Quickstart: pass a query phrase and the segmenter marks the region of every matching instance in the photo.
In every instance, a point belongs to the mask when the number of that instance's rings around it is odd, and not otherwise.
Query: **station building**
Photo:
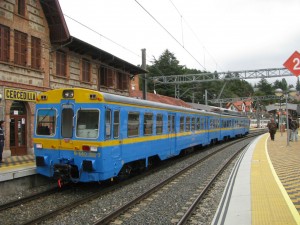
[[[75,37],[70,34],[59,4],[58,0],[0,0],[0,119],[5,119],[5,138],[4,157],[31,154],[33,153],[33,144],[32,140],[35,108],[35,100],[38,93],[52,89],[70,87],[81,87],[127,96],[131,88],[131,82],[137,74],[147,73],[146,71]],[[134,85],[136,89],[138,84],[135,78]]]

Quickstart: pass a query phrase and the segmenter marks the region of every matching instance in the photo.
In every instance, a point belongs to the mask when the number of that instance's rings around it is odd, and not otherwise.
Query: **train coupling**
[[[70,178],[71,172],[72,170],[72,166],[68,164],[54,164],[53,169],[54,169],[54,173],[53,175],[54,179],[60,179],[58,180],[68,181]]]

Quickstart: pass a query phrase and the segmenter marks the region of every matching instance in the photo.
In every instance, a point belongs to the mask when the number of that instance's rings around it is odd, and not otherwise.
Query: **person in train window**
[[[272,141],[274,141],[275,137],[276,129],[277,129],[277,125],[275,121],[274,122],[274,118],[271,118],[270,122],[268,122],[267,126],[269,130],[270,136]]]
[[[5,138],[4,133],[4,125],[5,121],[1,120],[0,123],[0,163],[2,163],[2,157],[4,145]]]

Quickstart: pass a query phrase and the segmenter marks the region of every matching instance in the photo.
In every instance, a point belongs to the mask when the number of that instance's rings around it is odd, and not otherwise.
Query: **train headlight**
[[[66,98],[73,98],[74,96],[74,90],[63,90],[63,95],[62,93],[63,96],[61,97]]]
[[[91,146],[90,149],[91,152],[97,152],[97,147],[95,146]]]
[[[42,144],[38,143],[36,145],[37,150],[38,149],[42,149],[43,148]]]

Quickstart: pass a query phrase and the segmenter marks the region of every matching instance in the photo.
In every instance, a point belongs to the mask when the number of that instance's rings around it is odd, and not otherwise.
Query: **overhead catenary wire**
[[[206,68],[189,52],[191,51],[189,51],[185,48],[183,44],[182,44],[167,30],[153,15],[146,9],[136,0],[135,1],[149,16],[158,24],[172,37],[174,41],[178,43],[194,60],[206,71]]]
[[[173,6],[179,15],[181,19],[182,38],[183,45],[184,45],[183,36],[184,36],[183,31],[183,25],[182,21],[186,21],[185,22],[187,26],[193,34],[194,35],[196,39],[200,44],[203,48],[204,52],[204,61],[205,61],[205,51],[206,51],[215,63],[217,68],[218,66],[223,72],[223,70],[219,65],[218,63],[202,42],[201,42],[199,38],[195,32],[189,24],[187,20],[186,20],[182,14],[173,2],[172,0],[169,0],[170,2]],[[205,62],[204,62],[204,66],[205,66]]]

